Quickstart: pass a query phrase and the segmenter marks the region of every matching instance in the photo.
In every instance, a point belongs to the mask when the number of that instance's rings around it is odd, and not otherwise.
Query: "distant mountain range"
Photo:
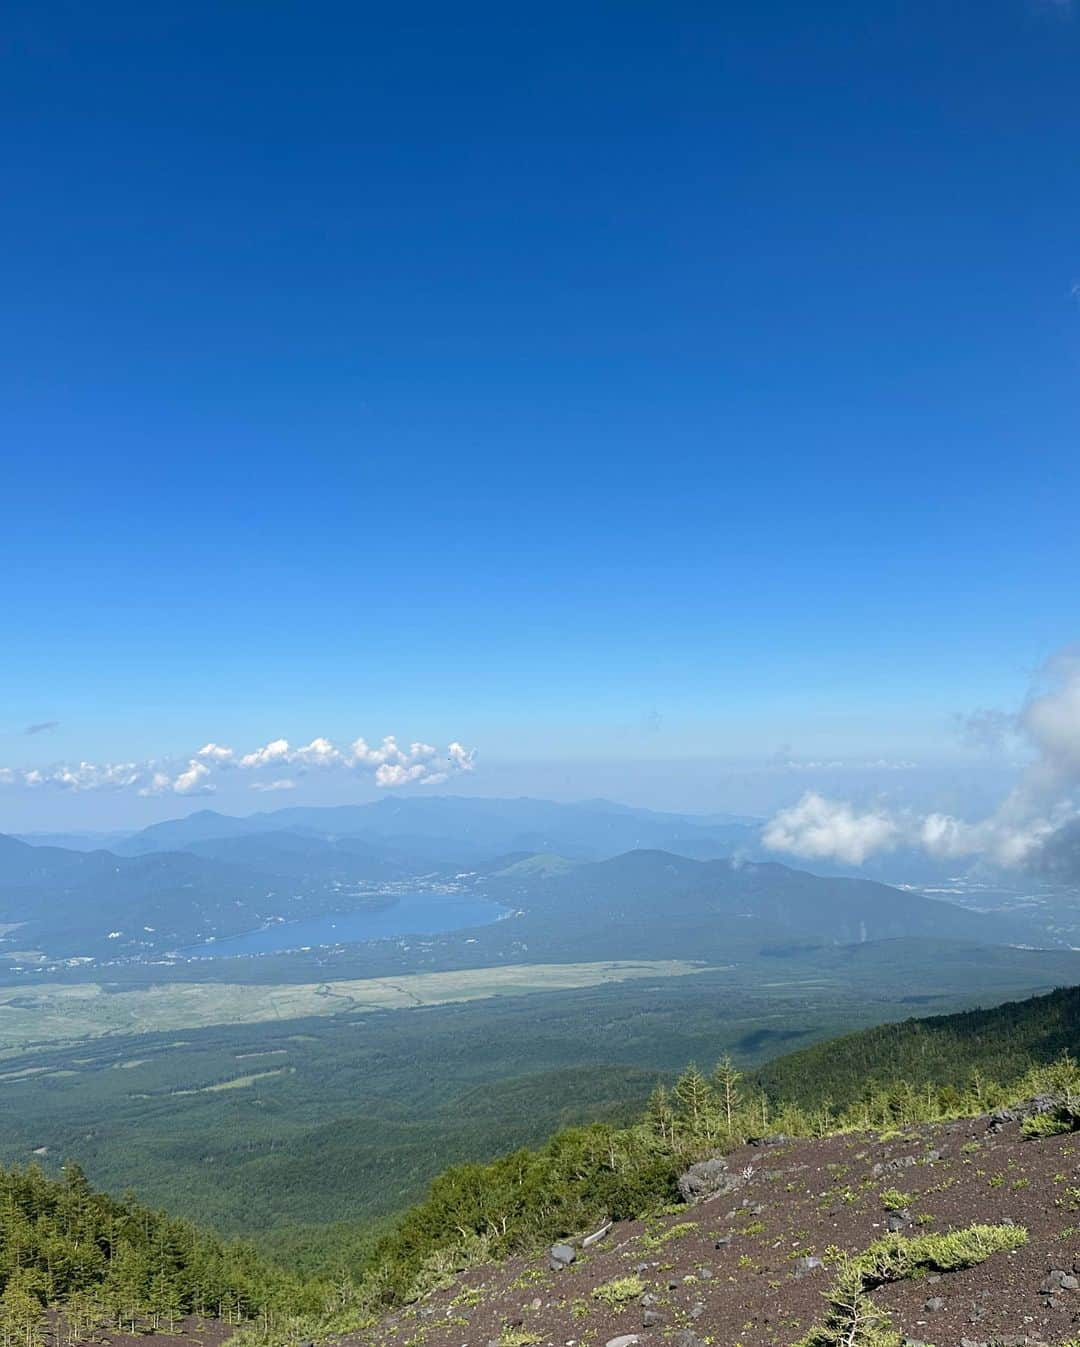
[[[555,852],[573,859],[593,860],[640,848],[657,848],[704,856],[727,855],[756,838],[760,821],[732,816],[693,817],[632,808],[600,800],[569,804],[527,798],[500,799],[434,796],[421,798],[387,798],[369,804],[328,807],[294,807],[238,818],[206,810],[151,826],[114,844],[110,849],[125,855],[189,847],[193,844],[282,831],[327,840],[362,838],[460,862],[509,853]]]
[[[820,876],[772,862],[759,863],[725,859],[704,862],[658,850],[638,850],[600,862],[560,868],[541,856],[489,876],[483,888],[504,902],[524,907],[523,927],[532,950],[548,946],[552,932],[573,931],[575,939],[589,945],[605,931],[618,942],[619,957],[641,957],[646,946],[664,958],[677,946],[686,958],[695,948],[703,959],[722,959],[727,949],[795,942],[847,944],[915,937],[975,941],[985,944],[1038,943],[1029,918],[977,912],[868,880]]]
[[[74,850],[0,837],[0,924],[22,923],[6,948],[42,949],[51,957],[151,957],[203,940],[257,928],[270,919],[294,920],[393,900],[372,895],[374,887],[421,878],[453,883],[501,902],[519,912],[512,922],[475,932],[475,957],[489,963],[525,958],[688,957],[716,960],[762,946],[798,942],[840,944],[899,938],[957,939],[984,944],[1047,943],[1031,917],[977,913],[861,878],[827,877],[748,857],[758,852],[756,821],[723,816],[697,819],[593,801],[569,805],[544,801],[430,797],[382,800],[370,805],[284,809],[238,819],[207,810],[149,827],[115,842],[110,850]]]
[[[694,815],[647,810],[600,799],[563,803],[528,798],[502,799],[436,796],[392,797],[366,804],[324,807],[293,807],[243,816],[229,816],[208,809],[129,833],[25,834],[18,839],[36,846],[49,845],[84,851],[103,849],[129,856],[164,850],[190,850],[199,844],[284,832],[326,840],[363,839],[419,861],[467,866],[499,855],[549,853],[580,861],[601,860],[635,849],[659,849],[702,860],[733,856],[760,861],[778,859],[761,842],[762,819],[732,814]],[[883,882],[919,885],[944,884],[958,873],[957,863],[936,861],[917,850],[901,848],[853,867],[825,859],[798,862],[813,873],[875,879]]]
[[[157,954],[212,936],[218,937],[257,928],[270,917],[297,918],[349,904],[336,886],[378,883],[416,873],[415,865],[323,843],[300,841],[299,851],[288,847],[288,834],[275,835],[235,857],[206,855],[196,850],[163,851],[128,857],[105,851],[74,851],[53,847],[36,847],[0,834],[0,924],[19,924],[6,943],[11,948],[43,950],[51,957],[109,957]],[[352,899],[352,907],[362,906],[362,899]]]

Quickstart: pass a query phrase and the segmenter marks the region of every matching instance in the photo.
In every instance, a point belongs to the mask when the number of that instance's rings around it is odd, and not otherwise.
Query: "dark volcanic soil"
[[[603,1347],[614,1338],[635,1334],[640,1347],[659,1347],[683,1328],[716,1347],[787,1347],[820,1319],[838,1251],[859,1252],[886,1231],[889,1214],[880,1194],[894,1188],[908,1197],[903,1233],[941,1232],[971,1224],[1012,1221],[1028,1230],[1029,1243],[1012,1254],[996,1254],[973,1269],[885,1286],[873,1295],[907,1337],[944,1347],[967,1344],[1062,1344],[1080,1334],[1080,1289],[1043,1290],[1050,1272],[1080,1267],[1080,1135],[1025,1141],[1016,1122],[991,1135],[983,1118],[916,1128],[886,1141],[864,1134],[739,1149],[727,1156],[731,1172],[751,1174],[741,1190],[648,1222],[622,1223],[562,1271],[550,1271],[546,1257],[521,1258],[463,1273],[452,1286],[384,1319],[374,1331],[350,1339],[358,1347],[483,1347],[499,1341],[507,1347]],[[618,1310],[592,1295],[595,1288],[628,1275],[640,1277],[645,1289]],[[823,1263],[802,1271],[798,1260],[813,1258]]]

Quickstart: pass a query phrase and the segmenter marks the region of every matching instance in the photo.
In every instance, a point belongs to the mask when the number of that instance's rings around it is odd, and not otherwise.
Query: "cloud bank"
[[[250,788],[257,791],[284,791],[297,787],[296,777],[315,771],[334,771],[365,776],[387,790],[409,784],[435,785],[474,769],[475,751],[454,740],[442,750],[418,740],[402,746],[392,734],[373,747],[362,737],[341,748],[322,736],[295,747],[282,737],[245,752],[210,741],[180,760],[148,760],[140,762],[59,764],[46,768],[0,767],[0,785],[61,789],[70,791],[133,790],[143,796],[169,795],[194,796],[214,793],[221,774],[233,772],[250,777]]]
[[[870,856],[908,845],[939,859],[983,859],[1002,866],[1031,868],[1080,878],[1080,689],[1080,647],[1057,653],[1040,672],[1023,707],[1015,715],[983,710],[966,719],[962,729],[969,742],[995,747],[1007,742],[1019,741],[1030,760],[1018,782],[990,816],[973,822],[943,813],[918,814],[879,806],[865,808],[809,790],[795,805],[777,812],[764,828],[762,838],[769,849],[807,858],[829,858],[858,866]]]

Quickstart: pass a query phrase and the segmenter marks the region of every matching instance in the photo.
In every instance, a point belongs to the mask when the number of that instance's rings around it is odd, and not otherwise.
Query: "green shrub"
[[[795,1347],[899,1347],[903,1337],[892,1327],[888,1314],[872,1303],[869,1293],[877,1286],[931,1272],[948,1272],[976,1265],[995,1253],[1020,1247],[1027,1241],[1027,1232],[1019,1227],[1003,1225],[974,1225],[944,1234],[927,1234],[909,1238],[896,1234],[877,1239],[864,1252],[847,1259],[826,1296],[828,1310],[822,1324],[811,1330]]]
[[[1023,1119],[1021,1125],[1022,1135],[1027,1138],[1035,1139],[1067,1133],[1075,1130],[1075,1124],[1070,1118],[1054,1113],[1044,1113],[1031,1115]]]
[[[617,1311],[623,1310],[628,1304],[641,1296],[646,1291],[646,1285],[641,1278],[635,1275],[627,1275],[596,1286],[592,1292],[593,1298],[601,1301]]]
[[[912,1199],[909,1195],[895,1188],[886,1188],[879,1194],[879,1198],[884,1208],[888,1211],[898,1211],[907,1208]]]

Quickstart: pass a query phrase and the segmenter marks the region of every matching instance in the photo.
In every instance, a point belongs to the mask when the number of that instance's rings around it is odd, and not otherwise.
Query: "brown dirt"
[[[652,1221],[621,1223],[596,1247],[580,1252],[575,1263],[556,1273],[540,1255],[472,1270],[418,1304],[388,1316],[372,1331],[346,1340],[349,1347],[485,1347],[506,1335],[548,1347],[602,1347],[613,1338],[636,1333],[640,1347],[660,1347],[681,1328],[718,1347],[787,1347],[821,1318],[838,1250],[857,1253],[886,1232],[888,1215],[879,1194],[891,1187],[910,1195],[910,1221],[902,1233],[942,1232],[976,1223],[1012,1221],[1028,1230],[1029,1243],[1013,1254],[997,1254],[973,1269],[885,1286],[873,1294],[905,1336],[942,1347],[960,1347],[961,1342],[1021,1347],[1022,1342],[1058,1345],[1080,1335],[1080,1290],[1040,1291],[1051,1269],[1069,1273],[1080,1260],[1080,1135],[1026,1141],[1012,1122],[994,1136],[985,1118],[907,1129],[902,1137],[884,1140],[864,1134],[791,1142],[781,1147],[742,1147],[727,1156],[731,1172],[754,1171],[742,1190]],[[592,1296],[595,1287],[636,1273],[647,1290],[618,1311]],[[796,1260],[811,1255],[824,1264],[800,1274]],[[944,1305],[927,1310],[931,1298]]]

